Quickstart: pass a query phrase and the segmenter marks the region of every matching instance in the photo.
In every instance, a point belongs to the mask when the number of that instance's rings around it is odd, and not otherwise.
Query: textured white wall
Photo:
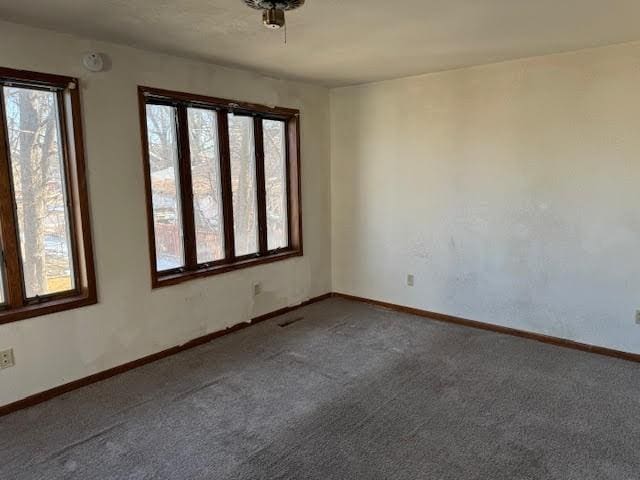
[[[0,348],[14,347],[17,366],[0,371],[0,405],[143,356],[259,315],[333,290],[640,353],[640,328],[633,325],[634,310],[640,307],[640,207],[636,190],[640,182],[640,44],[615,46],[333,90],[330,115],[328,90],[211,65],[1,22],[0,66],[79,76],[81,80],[92,219],[100,304],[0,326]],[[305,257],[151,291],[136,90],[138,84],[301,109]],[[114,64],[109,72],[90,75],[80,68],[81,53],[90,50],[106,52]],[[250,285],[262,280],[264,293],[254,300]],[[413,289],[405,285],[407,272],[417,276]],[[329,165],[329,125],[331,129],[331,161]]]
[[[530,59],[334,90],[331,94],[331,153],[333,290],[633,352],[640,353],[640,327],[634,324],[634,313],[640,303],[640,43]],[[415,287],[406,287],[406,273],[415,273]]]
[[[0,326],[0,349],[14,347],[16,367],[0,371],[0,405],[170,347],[197,337],[330,291],[329,94],[324,88],[272,79],[255,74],[6,23],[1,23],[0,66],[76,76],[80,77],[99,301],[98,305]],[[304,257],[189,282],[151,291],[137,96],[137,84],[300,109],[301,116],[304,229]],[[80,67],[81,54],[90,50],[102,51],[111,57],[112,67],[107,73],[89,74]],[[263,293],[254,299],[251,290],[254,280],[263,282]]]

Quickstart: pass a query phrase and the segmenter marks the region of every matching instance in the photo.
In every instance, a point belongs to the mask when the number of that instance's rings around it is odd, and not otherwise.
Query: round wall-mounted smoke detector
[[[88,70],[92,72],[101,72],[104,68],[104,59],[102,54],[95,52],[88,52],[83,56],[82,63],[84,67]]]

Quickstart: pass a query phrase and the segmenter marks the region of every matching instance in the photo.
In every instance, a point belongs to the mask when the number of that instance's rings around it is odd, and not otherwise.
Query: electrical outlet
[[[636,324],[640,325],[640,310],[637,310],[636,313],[635,320]]]
[[[253,292],[254,296],[257,296],[262,293],[262,284],[259,282],[253,284]]]
[[[13,350],[11,349],[7,349],[9,350],[0,351],[0,369],[4,369],[6,368],[13,367],[15,363],[14,360]]]
[[[414,285],[414,275],[412,274],[408,274],[407,277],[407,285],[411,287],[415,286]]]

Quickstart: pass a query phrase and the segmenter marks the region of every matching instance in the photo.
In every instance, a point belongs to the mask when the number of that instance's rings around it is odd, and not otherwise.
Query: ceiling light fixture
[[[292,10],[298,8],[304,4],[306,0],[243,0],[245,4],[252,8],[264,11],[263,12],[263,22],[266,27],[272,29],[279,29],[285,26],[285,11]]]

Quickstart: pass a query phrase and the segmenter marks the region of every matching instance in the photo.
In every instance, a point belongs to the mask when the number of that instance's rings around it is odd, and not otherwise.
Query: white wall
[[[106,43],[1,22],[0,66],[77,76],[81,79],[90,197],[100,304],[0,326],[0,348],[14,347],[17,366],[0,371],[0,405],[164,349],[202,335],[332,290],[640,353],[640,330],[632,319],[640,303],[640,159],[640,43],[589,50],[332,90],[330,108],[326,89]],[[301,109],[305,256],[151,291],[136,90],[138,84]],[[89,74],[79,66],[82,52],[95,49],[110,55],[113,66],[107,73]],[[263,282],[264,293],[254,300],[251,287],[254,280]],[[405,286],[407,272],[417,276],[414,288]]]
[[[640,299],[640,42],[339,89],[331,92],[331,151],[333,290],[633,352],[640,353],[640,327],[633,323]],[[414,288],[405,286],[408,272],[416,275]]]
[[[76,76],[81,80],[92,224],[98,282],[99,305],[0,326],[0,349],[14,347],[16,367],[0,371],[0,405],[185,342],[194,338],[330,291],[329,94],[324,88],[266,78],[260,75],[11,24],[1,23],[0,66]],[[155,290],[151,289],[137,95],[138,84],[266,104],[301,109],[304,257],[252,268]],[[90,75],[80,67],[81,54],[94,49],[108,54],[112,62],[111,71]],[[254,280],[263,282],[263,293],[254,300],[251,287]]]

